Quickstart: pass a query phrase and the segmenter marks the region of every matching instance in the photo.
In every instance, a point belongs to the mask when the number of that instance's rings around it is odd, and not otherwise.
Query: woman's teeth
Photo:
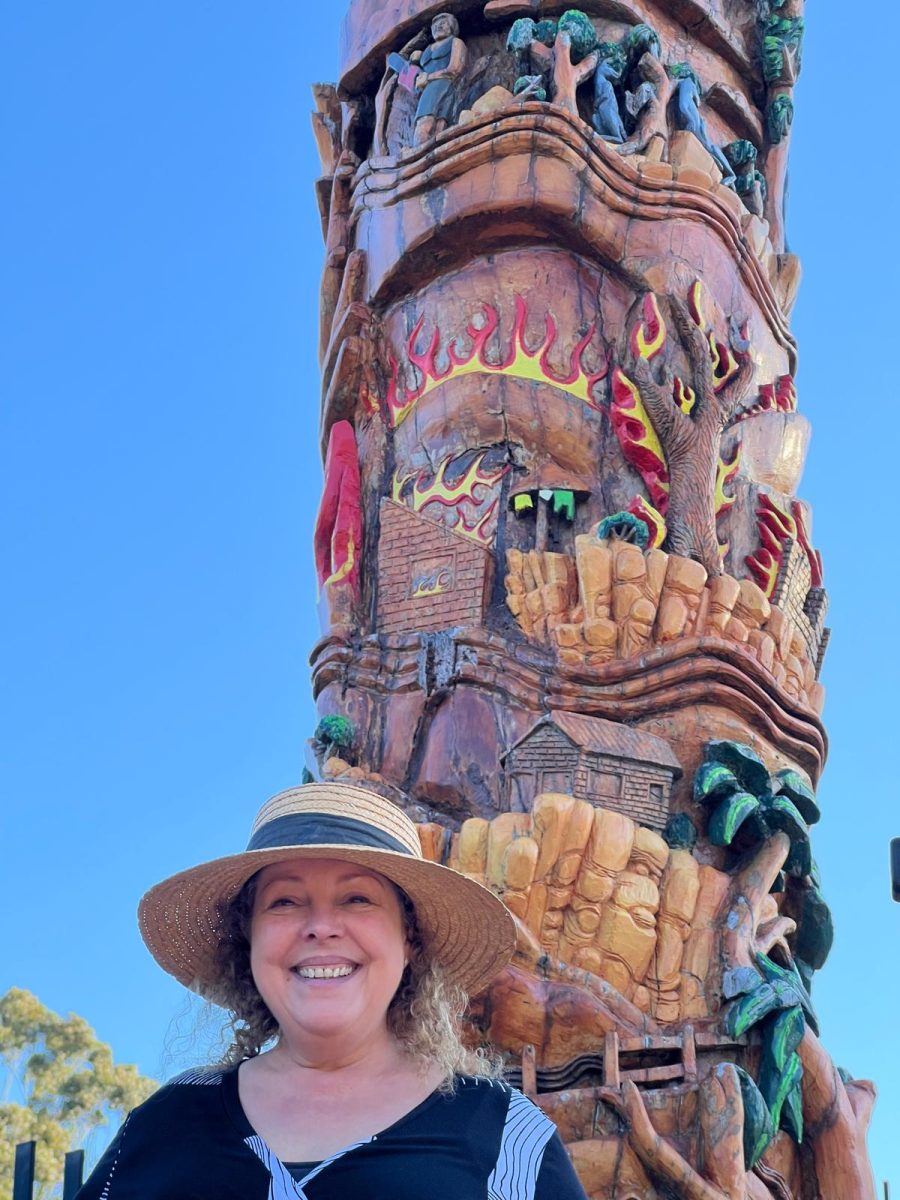
[[[313,967],[301,967],[295,968],[296,972],[301,978],[310,979],[325,979],[348,976],[355,970],[355,966]]]

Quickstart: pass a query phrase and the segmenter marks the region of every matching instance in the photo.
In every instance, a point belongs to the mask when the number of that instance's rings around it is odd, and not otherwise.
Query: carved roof
[[[584,715],[555,710],[543,718],[501,756],[501,762],[542,727],[549,725],[556,728],[577,747],[589,753],[608,755],[636,762],[650,763],[672,770],[675,776],[681,776],[682,766],[666,740],[619,723]]]

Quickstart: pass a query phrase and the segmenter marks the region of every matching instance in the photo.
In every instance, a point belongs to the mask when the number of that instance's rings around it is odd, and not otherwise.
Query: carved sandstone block
[[[658,642],[663,643],[691,633],[699,610],[701,596],[705,588],[707,573],[701,563],[675,555],[670,555],[657,617],[655,635]]]
[[[458,865],[457,869],[483,882],[487,865],[488,843],[490,832],[490,822],[481,818],[471,818],[463,823],[460,830],[457,849]]]
[[[721,575],[712,579],[709,584],[710,600],[708,620],[708,628],[710,632],[724,635],[735,604],[740,592],[740,584],[738,580],[728,575]]]
[[[658,1020],[668,1022],[677,1020],[680,1014],[681,969],[685,944],[691,932],[700,886],[700,866],[689,851],[673,850],[661,886],[660,906],[657,921],[657,946],[647,979],[651,992],[651,1011]]]
[[[548,793],[536,798],[534,806],[534,837],[539,846],[539,855],[535,870],[535,878],[546,886],[546,903],[538,932],[542,945],[556,953],[564,919],[563,913],[569,902],[593,825],[594,810],[592,804],[563,795]]]
[[[533,881],[538,858],[538,846],[533,838],[525,836],[514,839],[507,848],[502,863],[503,888],[502,898],[507,907],[518,917],[524,920],[527,914],[528,898],[528,891]]]
[[[606,619],[610,617],[612,598],[612,555],[607,546],[599,544],[592,536],[581,535],[576,538],[576,560],[580,601],[584,609],[586,622],[596,618]]]
[[[745,579],[740,581],[740,592],[734,608],[734,616],[743,622],[750,629],[759,629],[763,627],[771,614],[771,604],[759,586],[751,580]]]
[[[487,847],[486,875],[489,885],[497,889],[502,889],[504,880],[504,857],[509,846],[513,839],[531,831],[531,818],[528,813],[501,813],[489,823],[489,833]]]
[[[423,856],[431,861],[441,863],[444,849],[448,835],[448,831],[436,823],[423,823],[417,825],[418,833]]]

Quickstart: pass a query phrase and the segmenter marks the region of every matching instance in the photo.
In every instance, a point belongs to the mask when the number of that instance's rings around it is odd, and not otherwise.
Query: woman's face
[[[250,931],[251,969],[256,987],[277,1022],[283,1036],[298,1044],[344,1039],[361,1040],[386,1030],[386,1012],[399,984],[407,959],[408,949],[401,903],[393,886],[385,877],[359,866],[324,858],[274,864],[260,871]]]

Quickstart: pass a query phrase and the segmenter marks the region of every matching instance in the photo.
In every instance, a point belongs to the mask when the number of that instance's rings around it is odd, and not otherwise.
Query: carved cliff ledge
[[[638,546],[622,541],[601,541],[591,535],[577,536],[575,557],[549,552],[508,550],[507,605],[528,638],[551,645],[561,662],[574,667],[599,667],[615,659],[636,657],[654,646],[667,644],[684,637],[712,635],[742,645],[777,685],[779,692],[819,714],[824,706],[824,689],[816,677],[816,662],[809,659],[803,634],[780,607],[771,604],[756,583],[723,575],[710,577],[699,563],[655,549],[643,553]]]
[[[784,694],[747,646],[718,636],[685,636],[632,658],[583,669],[558,662],[550,649],[480,629],[453,630],[457,664],[451,681],[457,690],[470,687],[494,696],[510,709],[537,715],[553,710],[576,712],[636,725],[699,705],[717,706],[736,715],[777,751],[801,765],[815,783],[821,774],[827,752],[827,739],[819,715]],[[332,635],[316,644],[311,655],[313,690],[317,698],[329,687],[367,692],[378,698],[425,691],[422,675],[422,640],[419,636],[371,637],[358,641]]]
[[[621,157],[585,124],[562,108],[535,102],[519,102],[448,129],[423,146],[410,148],[398,157],[369,159],[356,172],[352,202],[352,220],[357,223],[390,223],[378,233],[364,231],[369,251],[369,294],[382,304],[403,288],[396,271],[413,269],[419,286],[438,267],[429,261],[432,239],[442,236],[447,253],[456,243],[470,255],[473,238],[523,237],[532,219],[536,237],[547,220],[564,220],[567,239],[638,287],[647,287],[638,258],[628,262],[626,234],[632,221],[690,221],[707,227],[735,262],[745,286],[756,301],[777,342],[787,351],[792,373],[796,365],[796,346],[774,287],[779,263],[766,236],[765,223],[745,210],[735,193],[689,162],[677,166]],[[453,226],[471,222],[473,227],[463,240]],[[498,217],[514,222],[514,228],[497,223]],[[426,193],[432,200],[427,206],[420,202]]]

